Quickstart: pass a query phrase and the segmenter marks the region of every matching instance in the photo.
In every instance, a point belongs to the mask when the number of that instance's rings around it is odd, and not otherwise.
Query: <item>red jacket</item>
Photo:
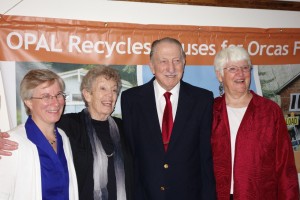
[[[236,140],[236,146],[234,164],[234,200],[274,200],[278,199],[283,200],[299,200],[299,192],[298,177],[295,165],[293,152],[285,121],[281,109],[275,102],[259,96],[251,91],[253,97],[249,104],[237,133]],[[229,200],[231,177],[231,150],[229,125],[225,100],[225,95],[221,97],[216,98],[214,105],[212,139],[211,137],[217,194],[219,200]]]

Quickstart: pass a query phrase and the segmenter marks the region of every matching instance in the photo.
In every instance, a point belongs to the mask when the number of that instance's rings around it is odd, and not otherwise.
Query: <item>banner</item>
[[[31,61],[59,62],[89,64],[96,64],[100,62],[107,65],[118,65],[126,63],[127,65],[148,64],[151,43],[156,39],[168,36],[176,38],[181,41],[187,56],[187,65],[212,65],[215,54],[222,48],[232,45],[239,45],[245,47],[252,57],[253,64],[295,64],[300,63],[300,29],[284,29],[276,28],[268,29],[224,27],[152,25],[113,23],[45,18],[14,16],[3,16],[0,20],[1,35],[0,40],[0,60],[15,61],[27,61],[30,54]]]
[[[38,68],[48,68],[56,72],[65,80],[68,97],[65,112],[79,112],[84,106],[79,88],[82,77],[86,74],[88,69],[96,65],[108,65],[118,70],[122,79],[122,91],[135,86],[143,84],[150,80],[153,76],[148,66],[151,44],[154,40],[168,36],[178,39],[181,43],[187,55],[187,64],[183,78],[186,82],[212,91],[215,97],[219,95],[218,89],[219,85],[214,72],[213,59],[218,51],[231,45],[239,45],[245,47],[250,54],[253,65],[250,88],[257,93],[278,103],[281,107],[285,117],[293,148],[295,152],[298,170],[300,173],[300,129],[299,125],[300,111],[300,29],[289,29],[273,28],[269,29],[225,27],[157,25],[151,25],[73,20],[61,19],[15,16],[2,16],[0,20],[0,66],[14,66],[16,73],[16,96],[7,97],[7,99],[17,98],[16,112],[17,124],[24,122],[27,117],[25,111],[18,94],[19,84],[24,75],[31,69]],[[120,102],[119,98],[113,115],[121,117]]]

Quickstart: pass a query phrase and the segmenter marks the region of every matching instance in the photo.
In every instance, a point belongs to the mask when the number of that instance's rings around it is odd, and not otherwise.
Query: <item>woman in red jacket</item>
[[[251,63],[249,55],[244,48],[234,46],[222,50],[216,55],[214,63],[217,77],[220,83],[220,97],[215,98],[213,117],[212,145],[217,194],[219,200],[227,199],[242,200],[273,200],[280,199],[284,200],[293,199],[299,199],[299,190],[298,179],[293,152],[286,125],[281,109],[276,103],[260,96],[249,90],[251,71]]]

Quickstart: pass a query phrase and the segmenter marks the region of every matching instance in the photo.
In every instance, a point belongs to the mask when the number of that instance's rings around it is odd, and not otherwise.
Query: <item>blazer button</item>
[[[165,189],[164,185],[163,187],[162,185],[160,188],[161,191],[164,191]]]
[[[167,169],[169,168],[169,165],[168,164],[164,164],[164,168]]]

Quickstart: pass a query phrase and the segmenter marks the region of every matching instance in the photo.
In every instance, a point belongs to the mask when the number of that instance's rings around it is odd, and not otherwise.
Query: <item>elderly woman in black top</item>
[[[111,113],[113,112],[119,92],[121,88],[121,82],[120,77],[117,71],[109,67],[98,66],[90,69],[83,79],[80,88],[86,108],[79,113],[64,114],[57,125],[66,132],[70,139],[72,149],[74,157],[74,163],[78,180],[78,184],[80,199],[109,200],[122,200],[131,198],[126,196],[125,184],[128,190],[130,185],[128,179],[130,175],[125,176],[124,165],[125,162],[127,171],[131,171],[130,163],[130,156],[121,132],[122,126],[120,119],[111,117]]]

